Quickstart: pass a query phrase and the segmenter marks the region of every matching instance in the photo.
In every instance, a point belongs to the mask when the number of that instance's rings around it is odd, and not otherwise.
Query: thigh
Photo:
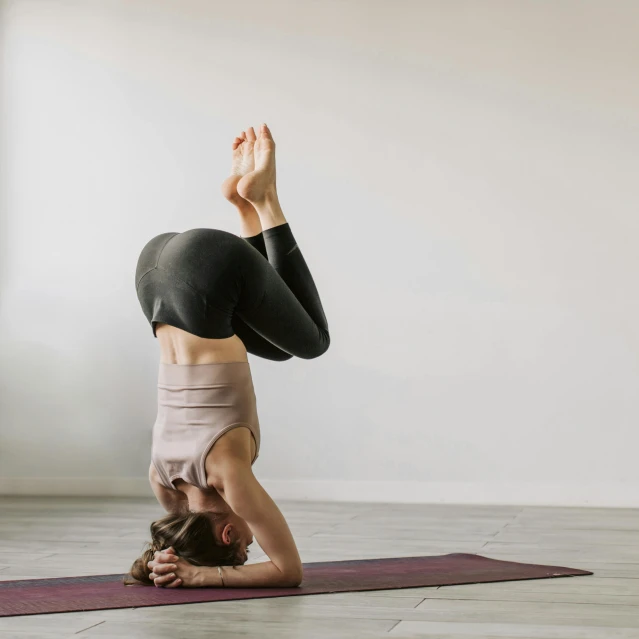
[[[244,279],[259,283],[259,295],[252,293],[250,302],[258,302],[254,304],[243,303],[237,310],[239,316],[247,326],[282,351],[296,357],[307,359],[317,357],[325,352],[329,345],[329,332],[315,322],[277,271],[263,258],[251,263],[255,270]]]
[[[232,322],[232,328],[234,332],[241,340],[248,353],[273,361],[285,361],[291,359],[292,355],[281,350],[245,323],[238,311],[233,315]]]

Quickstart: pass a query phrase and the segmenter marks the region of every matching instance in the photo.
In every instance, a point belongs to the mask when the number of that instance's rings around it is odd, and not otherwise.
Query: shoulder
[[[228,454],[217,458],[214,463],[207,464],[206,471],[206,483],[209,488],[213,488],[222,494],[230,485],[244,484],[254,478],[251,464],[245,455],[232,455]]]
[[[223,489],[223,485],[233,478],[238,479],[243,476],[252,475],[252,452],[250,444],[253,439],[248,428],[234,428],[219,438],[211,448],[204,462],[204,470],[206,478],[206,483],[209,488],[214,488],[219,491]]]

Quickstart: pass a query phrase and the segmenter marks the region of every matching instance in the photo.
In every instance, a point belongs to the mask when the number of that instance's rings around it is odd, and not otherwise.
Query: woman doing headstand
[[[327,322],[313,278],[278,202],[275,175],[275,144],[267,125],[262,125],[257,136],[251,126],[233,141],[232,175],[223,182],[223,194],[239,209],[242,237],[220,230],[204,228],[160,234],[146,244],[138,260],[135,282],[139,301],[162,351],[158,380],[158,411],[153,433],[149,479],[155,496],[169,514],[151,525],[152,544],[133,565],[126,583],[140,582],[165,587],[190,586],[263,587],[300,585],[303,570],[297,548],[283,515],[251,471],[260,449],[260,430],[247,352],[270,360],[283,361],[295,356],[311,360],[327,351],[330,342]],[[244,565],[254,535],[270,561]]]

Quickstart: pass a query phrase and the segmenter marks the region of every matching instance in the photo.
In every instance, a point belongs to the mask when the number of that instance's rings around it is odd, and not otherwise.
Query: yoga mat
[[[594,574],[587,571],[562,567],[528,564],[496,560],[464,553],[433,556],[325,562],[304,564],[304,581],[299,588],[264,588],[256,589],[212,588],[182,588],[170,589],[139,585],[123,586],[121,574],[0,582],[0,617],[10,616],[166,605],[356,591],[378,590],[536,579]]]

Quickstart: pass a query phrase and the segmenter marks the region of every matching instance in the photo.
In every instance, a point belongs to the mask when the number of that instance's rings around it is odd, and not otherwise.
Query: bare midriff
[[[248,362],[246,347],[237,335],[222,339],[208,339],[199,337],[176,327],[166,324],[158,323],[156,327],[156,335],[159,342],[161,353],[161,362],[168,364],[193,365],[226,362]]]

